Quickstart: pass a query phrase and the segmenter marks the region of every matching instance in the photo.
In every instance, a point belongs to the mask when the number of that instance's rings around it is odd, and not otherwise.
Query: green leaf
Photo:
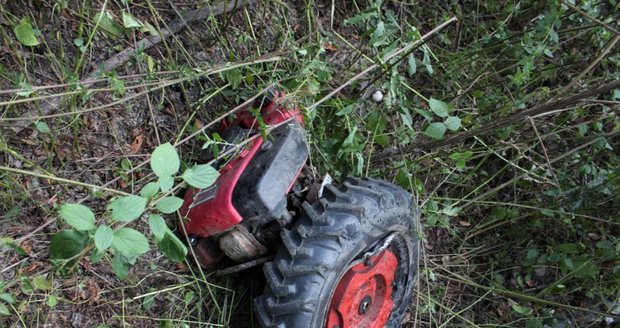
[[[43,121],[38,121],[35,125],[36,128],[39,132],[48,134],[52,132],[51,131],[47,123]]]
[[[430,98],[429,102],[429,106],[434,113],[438,116],[444,118],[448,116],[449,108],[448,104],[442,101],[432,98]]]
[[[158,183],[162,192],[167,192],[171,190],[174,184],[174,177],[170,176],[166,176],[168,177],[161,177],[158,181]]]
[[[122,13],[123,23],[124,27],[128,29],[135,28],[140,28],[144,25],[139,21],[134,17],[134,16],[129,13],[124,12]]]
[[[17,38],[20,43],[26,46],[35,46],[40,44],[35,34],[35,32],[28,18],[22,18],[19,24],[14,28],[14,32]]]
[[[65,230],[54,235],[51,240],[50,247],[50,259],[68,259],[75,256],[85,249],[88,244],[89,238],[87,233],[74,230]]]
[[[138,256],[145,253],[149,250],[149,244],[147,238],[140,232],[131,228],[122,228],[117,231],[114,234],[112,245],[115,250],[129,256]]]
[[[460,208],[450,206],[445,208],[440,212],[448,216],[454,217],[457,216],[460,211]]]
[[[165,222],[165,221],[162,216],[154,214],[149,214],[149,218],[148,223],[151,230],[153,234],[158,242],[162,240],[169,229]]]
[[[131,265],[124,255],[119,253],[115,255],[113,260],[112,263],[112,267],[113,271],[119,279],[123,280],[127,278],[129,269]]]
[[[96,229],[95,222],[95,216],[93,212],[87,207],[83,205],[79,204],[65,204],[60,207],[59,212],[62,219],[68,224],[75,229],[79,231],[88,231]]]
[[[422,115],[428,122],[432,122],[433,121],[433,117],[431,113],[423,109],[417,108],[414,107],[414,111],[420,115]]]
[[[105,252],[101,252],[96,248],[94,248],[91,252],[90,260],[91,264],[95,264],[99,262],[105,256]]]
[[[153,171],[159,178],[165,177],[169,177],[177,173],[180,167],[180,160],[177,152],[175,148],[169,143],[165,143],[160,145],[153,151],[150,164]]]
[[[373,33],[373,38],[378,38],[384,35],[385,29],[385,25],[383,21],[379,21]]]
[[[108,210],[112,211],[111,218],[116,221],[126,222],[130,222],[140,217],[145,210],[146,209],[147,201],[145,198],[133,195],[118,198],[109,204],[107,207]]]
[[[166,257],[175,262],[182,263],[186,257],[187,251],[186,247],[179,239],[175,234],[169,231],[165,234],[163,239],[158,243],[160,249]]]
[[[0,303],[0,315],[5,315],[7,316],[11,314],[7,306],[2,303]]]
[[[171,196],[162,199],[157,202],[156,207],[156,208],[163,213],[168,214],[173,213],[179,209],[181,207],[183,203],[183,199],[177,197]]]
[[[142,30],[142,32],[148,32],[152,35],[155,36],[159,36],[160,34],[156,27],[155,27],[151,24],[148,22],[146,22],[144,27]]]
[[[118,38],[124,31],[124,28],[114,20],[114,16],[108,11],[101,13],[97,13],[94,18],[94,22],[109,35],[114,38]]]
[[[463,152],[457,152],[450,155],[449,158],[455,160],[466,159],[470,158],[473,154],[473,152],[471,151],[467,151]]]
[[[411,77],[412,76],[416,73],[417,69],[417,62],[413,54],[409,54],[408,59],[408,73]]]
[[[35,289],[42,290],[49,290],[52,288],[52,284],[47,280],[45,276],[41,275],[40,275],[33,278],[32,283],[32,284]]]
[[[379,21],[376,26],[376,27],[373,32],[371,39],[369,42],[370,46],[378,47],[384,44],[388,44],[385,35],[385,24],[383,21]]]
[[[428,48],[424,48],[424,54],[423,58],[422,63],[425,67],[429,75],[432,75],[434,71],[432,66],[431,64],[430,57],[429,53]]]
[[[229,68],[221,73],[223,79],[229,83],[230,83],[233,88],[237,88],[243,81],[243,76],[242,72],[240,68],[236,68],[232,69]]]
[[[14,304],[16,301],[16,297],[9,293],[0,293],[0,300],[1,300],[10,304]]]
[[[358,127],[356,126],[355,125],[349,134],[344,140],[341,146],[341,149],[344,149],[352,145],[355,138]]]
[[[449,130],[454,131],[458,130],[461,126],[461,119],[455,116],[449,116],[444,122],[444,123]]]
[[[532,314],[533,312],[533,310],[531,308],[523,307],[516,303],[512,305],[513,310],[516,312],[525,316],[528,316]]]
[[[140,192],[140,196],[148,199],[152,199],[157,193],[158,192],[160,187],[158,183],[154,182],[150,182],[143,187]]]
[[[446,127],[444,123],[438,122],[434,122],[436,123],[431,123],[426,129],[424,133],[428,136],[437,139],[442,139],[446,131]]]
[[[183,180],[187,182],[191,186],[198,188],[206,188],[212,185],[217,179],[220,173],[210,165],[203,164],[201,165],[195,165],[184,172],[182,176]]]
[[[98,227],[96,231],[94,236],[95,244],[100,253],[102,253],[108,248],[112,245],[113,236],[114,232],[108,225],[103,225]]]
[[[46,302],[49,307],[55,307],[58,303],[58,299],[54,294],[50,294],[48,297]]]

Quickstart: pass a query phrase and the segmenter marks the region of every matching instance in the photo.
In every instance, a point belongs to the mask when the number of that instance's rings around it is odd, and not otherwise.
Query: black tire
[[[267,262],[263,268],[266,279],[266,286],[263,294],[255,299],[255,311],[262,327],[295,328],[323,328],[326,323],[326,317],[333,293],[341,278],[353,262],[359,260],[364,254],[385,244],[386,238],[390,236],[390,247],[400,254],[396,280],[393,286],[392,298],[395,304],[385,327],[400,327],[402,319],[410,306],[417,275],[421,227],[419,222],[420,212],[412,203],[412,196],[401,188],[380,180],[348,178],[339,188],[331,185],[326,186],[321,199],[311,205],[304,203],[302,215],[289,230],[285,229],[281,234],[283,245],[272,262]]]

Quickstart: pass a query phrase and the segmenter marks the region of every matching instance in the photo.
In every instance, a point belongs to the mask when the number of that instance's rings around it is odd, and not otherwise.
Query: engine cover
[[[273,130],[266,141],[264,141],[239,179],[233,193],[233,204],[244,219],[244,223],[254,227],[261,226],[275,218],[279,218],[286,210],[287,204],[286,195],[296,180],[308,157],[308,150],[304,130],[297,121],[292,121]]]

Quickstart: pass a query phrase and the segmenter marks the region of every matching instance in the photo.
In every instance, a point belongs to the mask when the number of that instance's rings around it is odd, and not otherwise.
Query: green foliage
[[[140,192],[140,196],[147,199],[151,199],[156,195],[160,188],[159,184],[155,182],[149,182],[142,188]]]
[[[177,262],[183,262],[188,251],[185,245],[168,227],[163,217],[155,213],[171,214],[177,212],[183,204],[183,199],[163,194],[172,188],[175,177],[181,165],[176,149],[169,142],[155,148],[151,158],[151,166],[154,172],[160,178],[158,183],[154,182],[147,183],[140,192],[140,196],[134,195],[122,196],[111,201],[106,207],[112,224],[96,226],[95,214],[86,206],[79,204],[62,204],[59,209],[59,216],[75,230],[66,230],[56,234],[52,239],[50,249],[52,261],[65,273],[72,271],[75,264],[92,248],[91,262],[95,263],[101,260],[109,250],[113,255],[112,266],[115,273],[121,280],[127,277],[130,268],[136,261],[139,256],[150,250],[148,239],[141,231],[123,225],[138,220],[146,211],[148,214],[148,224],[159,248],[168,259]],[[216,180],[219,174],[214,168],[208,165],[195,165],[185,171],[181,177],[191,185],[197,187],[208,187]]]
[[[26,46],[30,46],[31,47],[39,45],[39,42],[36,36],[35,30],[33,28],[28,18],[22,18],[19,23],[19,24],[14,27],[14,31],[15,35],[20,43]]]
[[[165,197],[161,199],[160,199],[156,205],[156,209],[163,213],[168,214],[173,213],[179,209],[182,205],[184,200],[177,197],[169,196],[171,197]]]
[[[138,21],[134,16],[129,13],[123,11],[122,16],[123,22],[123,26],[127,29],[139,28],[143,27],[143,24]]]
[[[47,134],[51,133],[51,130],[47,123],[43,121],[38,121],[35,125],[36,128],[39,132]]]
[[[170,231],[167,231],[161,240],[157,243],[160,249],[165,255],[168,258],[173,261],[180,263],[184,261],[187,253],[187,249],[185,245],[175,234]]]
[[[114,231],[108,226],[103,225],[98,227],[95,233],[94,237],[95,245],[100,253],[104,252],[113,244]]]
[[[111,218],[116,221],[125,222],[130,222],[135,220],[139,218],[146,209],[147,201],[145,198],[133,195],[128,196],[120,197],[111,202],[107,207],[108,210],[111,211]]]
[[[448,104],[442,101],[433,98],[429,98],[429,106],[434,113],[438,116],[444,118],[448,116],[449,114],[449,108]]]
[[[442,139],[444,136],[447,128],[445,124],[441,122],[435,122],[433,123],[432,123],[426,128],[425,133],[428,136],[437,139]]]
[[[107,11],[97,13],[93,18],[94,23],[98,26],[110,36],[114,38],[120,37],[124,32],[123,26],[116,22],[116,20],[114,16],[111,12],[106,10]]]
[[[180,167],[180,160],[177,152],[175,148],[169,143],[164,143],[159,146],[153,151],[150,164],[153,171],[159,178],[165,177],[169,177],[177,173]]]
[[[159,215],[153,214],[149,214],[148,224],[153,234],[157,240],[161,240],[164,236],[165,234],[168,230],[168,228],[163,217]]]
[[[65,204],[60,207],[59,212],[60,217],[68,224],[73,228],[79,231],[86,231],[91,230],[95,228],[95,216],[93,212],[87,207],[83,205],[77,204]]]
[[[122,228],[114,232],[113,236],[112,245],[115,250],[126,256],[134,256],[136,257],[142,254],[147,252],[149,249],[149,244],[147,239],[142,233],[131,228]]]
[[[217,179],[220,173],[211,166],[202,164],[204,165],[194,165],[193,167],[186,169],[181,177],[185,181],[191,186],[198,188],[206,188],[213,184]]]
[[[51,240],[50,247],[50,258],[52,261],[57,260],[60,268],[70,268],[80,259],[78,257],[87,246],[89,242],[88,234],[87,233],[74,230],[64,230],[54,235]]]

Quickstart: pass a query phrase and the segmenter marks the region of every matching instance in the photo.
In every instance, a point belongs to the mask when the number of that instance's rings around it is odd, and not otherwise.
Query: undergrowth
[[[257,2],[220,15],[210,14],[147,50],[138,45],[124,63],[105,71],[105,61],[145,38],[157,36],[181,15],[205,4],[152,0],[68,1],[0,1],[0,295],[0,327],[61,326],[140,326],[187,327],[254,326],[250,300],[260,292],[260,269],[221,279],[182,258],[188,250],[170,238],[172,231],[162,221],[172,227],[179,204],[173,193],[192,180],[187,176],[172,178],[178,171],[191,172],[209,149],[224,149],[217,122],[237,106],[275,86],[304,111],[313,171],[341,180],[348,175],[377,177],[395,182],[413,193],[424,213],[425,249],[408,326],[441,327],[589,327],[617,323],[620,304],[620,152],[619,88],[481,132],[484,128],[543,103],[551,103],[619,79],[619,4],[615,1],[565,1],[443,2],[351,1]],[[159,169],[147,164],[161,144],[182,160]],[[140,202],[140,213],[119,217],[116,197]],[[111,234],[130,231],[137,243],[112,245]],[[71,236],[56,247],[53,238],[69,227]],[[78,242],[80,251],[64,254],[69,244]],[[446,21],[444,28],[428,33]]]

